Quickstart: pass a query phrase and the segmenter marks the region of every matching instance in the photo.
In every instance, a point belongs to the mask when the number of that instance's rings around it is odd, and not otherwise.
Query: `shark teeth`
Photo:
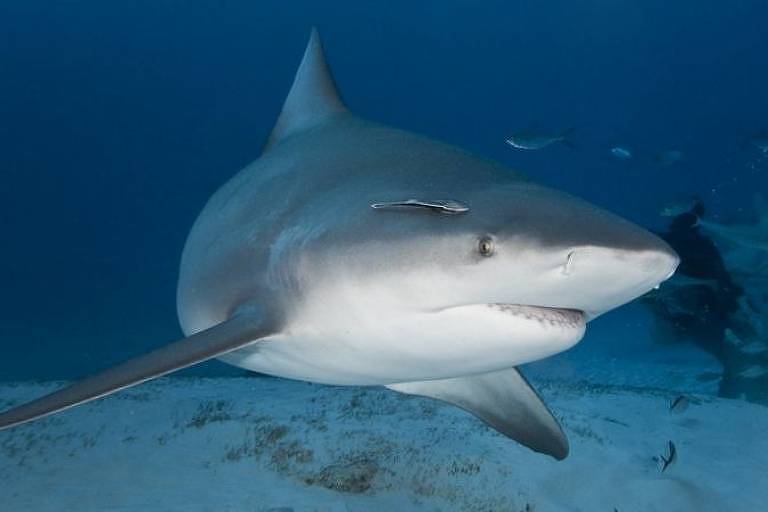
[[[531,320],[535,320],[555,326],[556,325],[564,327],[575,328],[585,324],[585,315],[582,311],[571,309],[527,305],[496,303],[490,303],[488,306],[501,312]]]

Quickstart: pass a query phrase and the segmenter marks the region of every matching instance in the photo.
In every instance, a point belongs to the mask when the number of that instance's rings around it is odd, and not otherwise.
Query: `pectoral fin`
[[[28,403],[0,413],[0,430],[21,424],[87,402],[221,355],[250,344],[274,332],[274,327],[261,314],[254,311],[248,311],[237,315],[224,322],[210,328],[121,364]]]
[[[568,454],[569,448],[567,438],[556,420],[536,392],[516,368],[464,377],[427,381],[394,384],[386,387],[399,392],[423,396],[451,403],[473,414],[498,431],[535,451],[549,455],[559,460],[564,459]]]

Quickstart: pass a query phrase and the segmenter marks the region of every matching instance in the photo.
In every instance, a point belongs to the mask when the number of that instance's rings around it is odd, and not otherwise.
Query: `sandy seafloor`
[[[7,511],[87,511],[92,510],[201,511],[494,510],[505,511],[760,511],[768,501],[768,449],[766,445],[767,407],[697,395],[697,402],[679,415],[668,414],[667,403],[675,395],[663,390],[549,382],[539,387],[564,425],[571,442],[571,455],[562,463],[533,453],[484,427],[479,421],[455,408],[374,388],[335,388],[264,378],[163,380],[28,426],[0,434],[0,509]],[[674,440],[679,452],[678,462],[662,474],[652,457],[663,452],[666,440]],[[2,395],[16,402],[53,386],[3,386]]]
[[[34,423],[0,433],[0,511],[393,511],[664,511],[762,511],[768,505],[768,407],[715,397],[717,366],[702,353],[688,347],[657,347],[627,341],[616,345],[616,353],[579,348],[524,369],[563,425],[572,445],[570,456],[560,463],[515,444],[462,411],[435,401],[402,395],[380,388],[330,387],[266,377],[162,379]],[[58,383],[0,383],[0,409],[55,389]],[[669,439],[678,447],[678,461],[663,474],[654,458],[663,453]],[[669,413],[668,403],[683,392],[692,404],[680,413]]]

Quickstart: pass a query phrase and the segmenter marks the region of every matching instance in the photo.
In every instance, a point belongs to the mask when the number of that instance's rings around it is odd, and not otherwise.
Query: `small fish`
[[[730,242],[736,245],[768,252],[768,201],[759,193],[754,195],[753,200],[753,206],[756,219],[756,223],[744,224],[723,224],[699,218],[697,225],[704,231],[716,237]]]
[[[561,143],[572,149],[575,147],[569,139],[573,131],[573,127],[559,134],[545,134],[530,130],[518,132],[511,135],[506,139],[506,143],[515,148],[529,150],[537,150],[545,148],[555,143]]]
[[[768,346],[762,341],[745,341],[731,329],[726,329],[723,335],[725,342],[732,346],[737,350],[743,354],[753,355],[762,354],[768,352]]]
[[[660,455],[661,465],[661,472],[663,473],[671,466],[677,461],[677,452],[675,444],[671,441],[668,441],[668,456]]]
[[[615,157],[620,160],[629,160],[633,158],[633,153],[629,149],[619,146],[611,148],[611,154]]]
[[[738,373],[737,375],[742,378],[749,379],[754,379],[763,377],[768,375],[768,367],[763,366],[759,365],[751,365],[746,369]]]
[[[684,213],[691,212],[700,200],[699,196],[694,196],[679,198],[664,204],[659,211],[659,215],[665,217],[675,217]]]
[[[671,401],[669,408],[670,413],[675,413],[679,414],[686,410],[690,404],[689,399],[682,394]]]
[[[768,251],[768,217],[761,217],[757,224],[725,224],[699,219],[697,225],[706,232],[718,238],[726,240],[736,245],[762,251]]]
[[[663,166],[670,166],[677,163],[682,160],[684,155],[682,151],[676,150],[667,150],[656,153],[653,158],[654,162],[658,165]]]
[[[747,354],[751,355],[762,354],[768,352],[768,346],[765,342],[756,341],[743,345],[740,349],[741,354]]]

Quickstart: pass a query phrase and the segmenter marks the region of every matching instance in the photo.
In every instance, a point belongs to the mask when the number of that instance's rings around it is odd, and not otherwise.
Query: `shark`
[[[574,196],[537,184],[495,162],[482,159],[456,147],[363,119],[351,112],[341,98],[329,68],[317,30],[313,29],[285,103],[259,158],[231,178],[210,198],[192,227],[182,253],[177,294],[178,317],[185,337],[0,414],[0,429],[14,427],[213,358],[246,369],[275,376],[334,385],[384,386],[397,392],[440,400],[468,411],[499,432],[533,450],[561,460],[569,453],[568,440],[555,417],[517,367],[564,351],[583,339],[587,322],[651,290],[674,273],[679,261],[673,249],[650,232]]]

